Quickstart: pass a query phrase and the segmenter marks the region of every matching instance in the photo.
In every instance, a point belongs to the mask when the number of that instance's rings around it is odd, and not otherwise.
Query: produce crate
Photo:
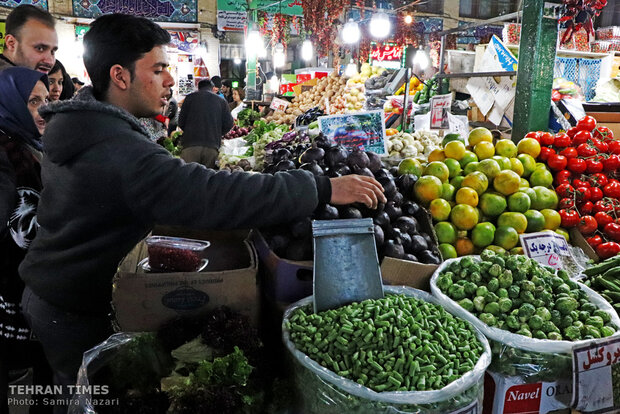
[[[581,87],[586,100],[590,100],[594,98],[596,85],[600,76],[602,61],[601,59],[572,58],[556,57],[554,72],[554,77],[562,77],[577,84]]]

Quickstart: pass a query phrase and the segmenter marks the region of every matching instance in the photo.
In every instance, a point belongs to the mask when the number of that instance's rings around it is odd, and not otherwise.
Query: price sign
[[[278,111],[285,111],[286,109],[289,105],[289,101],[274,97],[271,102],[270,107],[272,109]]]
[[[573,348],[573,407],[582,412],[595,413],[604,413],[617,412],[620,408],[620,336],[612,339],[600,339],[594,340],[587,345]]]
[[[326,136],[351,151],[357,147],[365,151],[372,151],[378,154],[386,154],[385,127],[383,110],[377,111],[359,112],[350,114],[323,116],[319,117],[318,120],[320,131]]]
[[[550,232],[539,232],[519,236],[523,247],[525,255],[535,260],[539,263],[546,266],[550,266],[556,269],[563,269],[561,256],[570,256],[569,247],[565,238],[560,235]]]
[[[437,95],[431,98],[430,103],[431,129],[447,129],[449,125],[448,113],[449,113],[452,102],[452,94],[447,94],[445,95]]]

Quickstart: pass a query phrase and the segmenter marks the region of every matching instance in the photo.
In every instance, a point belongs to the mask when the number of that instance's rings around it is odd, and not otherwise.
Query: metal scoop
[[[367,299],[379,299],[384,297],[382,282],[374,237],[374,228],[372,219],[361,219],[332,220],[320,221],[316,220],[312,222],[314,250],[314,280],[313,284],[314,300],[314,312],[340,307],[350,303]]]

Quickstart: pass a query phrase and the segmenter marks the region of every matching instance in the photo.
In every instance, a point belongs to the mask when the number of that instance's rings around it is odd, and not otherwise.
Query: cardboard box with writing
[[[257,266],[256,254],[250,241],[242,239],[239,234],[231,233],[188,231],[178,232],[166,230],[158,233],[211,241],[211,245],[205,253],[209,263],[203,272],[169,273],[146,273],[138,263],[149,255],[143,240],[123,259],[114,278],[112,300],[116,321],[122,331],[155,331],[163,324],[175,318],[197,316],[219,306],[224,305],[249,317],[254,324],[258,318],[258,294],[256,282]]]

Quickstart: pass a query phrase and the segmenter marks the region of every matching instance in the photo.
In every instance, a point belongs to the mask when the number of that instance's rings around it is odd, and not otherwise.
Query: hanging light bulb
[[[360,38],[360,30],[358,24],[353,19],[349,19],[347,23],[344,26],[342,30],[342,38],[345,43],[350,44],[354,44],[358,42]]]
[[[412,61],[413,65],[418,67],[420,70],[424,70],[429,66],[430,60],[428,55],[425,50],[421,47],[420,48],[415,54]]]
[[[345,77],[349,77],[349,78],[357,74],[357,65],[353,62],[352,58],[347,66],[344,73]]]
[[[247,56],[264,57],[266,56],[266,52],[264,44],[259,32],[255,30],[249,30],[247,36],[245,43],[246,51]]]
[[[413,17],[409,14],[405,16],[404,20],[405,24],[411,24],[413,21]]]
[[[390,34],[391,24],[389,17],[386,13],[382,12],[378,12],[373,15],[370,21],[369,29],[372,36],[377,39],[384,39]]]
[[[233,61],[234,64],[237,65],[241,64],[242,62],[242,61],[239,57],[235,57]]]
[[[301,53],[302,59],[305,61],[309,61],[312,59],[313,55],[313,48],[312,44],[310,40],[305,40],[302,44]]]
[[[273,51],[273,59],[274,67],[277,68],[283,67],[285,65],[286,57],[284,51],[284,46],[280,43],[279,43],[274,46]]]

